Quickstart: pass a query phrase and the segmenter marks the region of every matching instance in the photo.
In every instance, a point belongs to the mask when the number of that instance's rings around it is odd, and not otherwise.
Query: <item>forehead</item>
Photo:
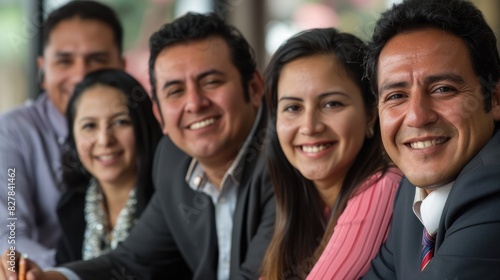
[[[303,79],[303,82],[307,82],[308,79],[313,78],[316,80],[325,80],[326,82],[331,81],[332,77],[337,78],[342,75],[342,79],[347,78],[347,74],[343,66],[335,55],[331,54],[326,55],[324,54],[319,54],[315,55],[307,56],[295,59],[285,64],[281,70],[280,81],[289,76],[297,76],[294,78],[299,78]],[[298,84],[301,81],[297,81]]]
[[[78,99],[75,105],[76,115],[81,117],[90,116],[106,116],[117,112],[128,111],[125,95],[119,90],[110,86],[98,84],[90,87],[84,91]]]
[[[344,67],[336,56],[332,54],[326,55],[321,54],[299,58],[288,63],[283,68],[278,83],[278,96],[294,94],[305,95],[308,93],[321,94],[330,91],[339,91],[351,94],[361,95],[359,87],[347,73]]]
[[[445,71],[472,74],[474,70],[469,52],[466,44],[459,36],[433,28],[429,28],[400,34],[395,36],[385,45],[380,54],[378,62],[378,87],[382,85],[388,80],[403,78],[416,78],[420,76],[426,76]],[[395,76],[395,74],[400,74],[404,76]]]
[[[225,41],[219,37],[211,37],[204,39],[185,43],[177,44],[167,47],[160,52],[155,62],[155,74],[158,79],[180,78],[180,76],[193,74],[194,75],[207,70],[214,69],[220,70],[233,68],[232,70],[236,69],[231,59],[229,47]]]
[[[50,34],[44,50],[46,52],[51,50],[60,51],[70,50],[83,51],[94,51],[113,50],[118,51],[118,47],[115,42],[112,28],[105,23],[98,20],[90,19],[83,19],[79,17],[73,17],[59,22],[52,30]]]

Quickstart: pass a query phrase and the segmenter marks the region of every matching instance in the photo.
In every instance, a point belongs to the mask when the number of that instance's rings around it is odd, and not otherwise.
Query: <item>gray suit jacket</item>
[[[406,178],[402,183],[396,198],[393,221],[388,238],[376,258],[372,262],[372,266],[368,274],[362,279],[400,279],[404,280],[419,279],[447,279],[451,280],[460,279],[500,279],[500,131],[497,130],[494,136],[487,144],[464,168],[455,181],[444,208],[437,233],[434,256],[423,272],[420,272],[420,257],[423,226],[414,214],[412,208],[415,188]]]
[[[174,145],[168,137],[164,137],[158,145],[153,172],[153,178],[156,190],[149,204],[127,239],[113,252],[90,261],[71,263],[66,265],[84,279],[201,279],[206,280],[217,279],[218,251],[214,209],[211,199],[206,195],[191,189],[184,181],[191,159]],[[262,151],[265,140],[264,134],[267,118],[263,115],[244,158],[242,184],[239,189],[234,218],[232,237],[230,279],[258,279],[262,259],[273,233],[275,216],[275,207],[274,194]]]

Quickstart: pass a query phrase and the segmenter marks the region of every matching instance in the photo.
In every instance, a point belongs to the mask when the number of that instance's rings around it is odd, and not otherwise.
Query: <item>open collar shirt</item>
[[[428,194],[425,190],[417,187],[415,193],[413,208],[414,213],[424,226],[429,233],[433,235],[436,234],[445,204],[447,200],[449,194],[453,185],[453,182],[444,186],[437,188]]]
[[[185,179],[190,188],[196,191],[202,192],[210,197],[214,205],[219,254],[217,279],[221,280],[229,280],[231,247],[233,226],[233,216],[237,201],[238,188],[241,182],[244,165],[243,157],[250,144],[252,137],[256,130],[262,114],[262,106],[260,106],[252,128],[246,140],[222,180],[219,188],[210,182],[201,165],[196,159],[192,160]]]

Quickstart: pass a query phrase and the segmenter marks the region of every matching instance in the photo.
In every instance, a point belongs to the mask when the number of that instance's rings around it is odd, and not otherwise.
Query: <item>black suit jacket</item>
[[[447,279],[451,280],[466,279],[500,279],[500,133],[498,129],[494,136],[487,144],[464,168],[455,181],[443,210],[437,233],[434,256],[423,272],[420,272],[420,257],[423,226],[412,210],[415,188],[406,178],[402,183],[395,201],[393,220],[388,238],[377,256],[372,263],[372,267],[364,279],[400,279],[404,280],[419,279]]]
[[[62,233],[61,237],[58,243],[56,255],[56,263],[57,265],[72,261],[81,260],[82,258],[82,249],[85,230],[86,226],[84,210],[85,204],[86,189],[82,188],[74,190],[70,190],[64,193],[60,200],[57,208],[57,212],[60,225],[61,225]]]
[[[153,173],[154,182],[156,191],[145,211],[127,239],[113,252],[90,261],[73,263],[66,265],[84,279],[198,279],[208,280],[217,278],[218,248],[215,221],[214,207],[210,198],[204,194],[193,190],[186,184],[185,177],[191,158],[178,149],[168,137],[163,137],[157,149]],[[238,195],[233,224],[231,255],[230,279],[258,279],[262,259],[273,233],[275,216],[275,205],[273,188],[265,165],[263,149],[267,119],[264,113],[252,138],[251,144],[245,153],[242,180]]]

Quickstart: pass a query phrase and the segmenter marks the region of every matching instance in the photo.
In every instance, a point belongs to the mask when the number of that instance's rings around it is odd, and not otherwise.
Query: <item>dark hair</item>
[[[312,181],[308,180],[295,168],[288,161],[280,145],[276,131],[277,105],[277,89],[281,71],[285,65],[297,59],[318,55],[326,55],[340,62],[349,78],[356,83],[361,92],[365,107],[367,112],[374,112],[376,107],[375,97],[370,93],[368,81],[364,78],[363,59],[365,48],[364,43],[354,35],[340,32],[333,28],[307,30],[298,34],[286,41],[271,58],[264,76],[265,93],[268,106],[270,139],[267,152],[267,158],[277,203],[275,232],[264,261],[263,275],[266,280],[283,279],[294,277],[301,279],[305,278],[323,250],[332,234],[338,218],[345,208],[348,200],[363,182],[370,176],[379,171],[385,172],[389,165],[383,152],[378,121],[374,124],[374,137],[365,139],[364,143],[346,177],[339,194],[339,203],[331,215],[327,225],[324,221],[324,210],[322,201]]]
[[[77,17],[88,20],[97,20],[107,25],[111,28],[114,35],[114,41],[120,53],[123,51],[123,28],[115,12],[109,7],[96,1],[72,1],[51,12],[43,24],[42,42],[44,47],[48,46],[51,33],[56,26],[62,21]]]
[[[366,65],[366,73],[370,80],[372,90],[378,97],[377,75],[378,59],[382,50],[389,40],[399,34],[426,28],[436,28],[453,34],[459,37],[466,43],[473,66],[475,74],[479,76],[483,91],[485,112],[489,112],[491,108],[491,96],[500,77],[500,60],[494,33],[485,20],[481,11],[468,1],[458,0],[407,0],[399,4],[395,5],[390,9],[382,14],[375,27],[372,41],[368,46]]]
[[[68,189],[76,189],[87,188],[90,180],[91,176],[83,166],[77,154],[73,131],[75,118],[79,101],[88,89],[98,85],[108,86],[117,89],[125,95],[134,132],[137,154],[137,163],[138,175],[136,181],[136,191],[138,203],[138,217],[154,192],[151,173],[153,159],[157,143],[162,135],[161,130],[152,112],[152,104],[146,91],[133,77],[121,70],[105,69],[88,73],[83,80],[75,88],[73,95],[71,96],[66,114],[68,130],[68,136],[66,142],[66,150],[63,156],[63,180]]]
[[[256,64],[253,50],[238,29],[226,23],[214,13],[204,14],[190,13],[176,19],[172,22],[164,25],[156,32],[151,35],[149,43],[150,47],[149,70],[153,98],[155,101],[157,97],[156,80],[156,76],[154,72],[154,66],[158,55],[163,49],[175,45],[197,41],[211,37],[220,37],[226,42],[230,50],[231,61],[239,71],[244,91],[245,99],[248,102],[250,98],[248,90],[248,83],[251,80],[256,69]]]

